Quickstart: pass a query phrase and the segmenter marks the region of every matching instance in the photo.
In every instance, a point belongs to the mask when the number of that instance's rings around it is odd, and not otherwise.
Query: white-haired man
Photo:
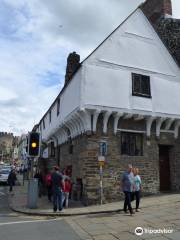
[[[134,175],[132,169],[133,171],[133,168],[131,164],[130,165],[129,163],[128,168],[123,174],[122,179],[122,189],[124,193],[125,197],[124,204],[124,209],[123,209],[126,214],[127,212],[127,206],[128,208],[128,209],[132,217],[133,212],[134,213],[132,209],[131,202],[131,197],[133,189],[134,183]]]

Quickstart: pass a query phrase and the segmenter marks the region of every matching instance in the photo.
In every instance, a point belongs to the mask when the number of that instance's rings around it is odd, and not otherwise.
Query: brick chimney
[[[172,16],[172,5],[171,0],[145,0],[147,1],[143,4],[142,4],[141,8],[145,15],[146,15],[153,25],[156,25],[157,21],[161,18],[164,18]]]
[[[66,75],[65,76],[65,85],[71,80],[73,76],[80,66],[80,55],[79,55],[75,52],[71,53],[70,53],[67,59]]]

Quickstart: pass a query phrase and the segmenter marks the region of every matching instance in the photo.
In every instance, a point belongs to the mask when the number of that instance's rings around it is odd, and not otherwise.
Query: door
[[[169,146],[161,145],[159,147],[159,163],[160,179],[160,191],[166,191],[170,190],[170,171],[169,156],[169,152],[170,148]]]

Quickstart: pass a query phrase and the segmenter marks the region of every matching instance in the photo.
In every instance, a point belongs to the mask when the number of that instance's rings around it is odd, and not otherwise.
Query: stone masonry
[[[60,147],[60,165],[62,169],[68,165],[72,165],[72,176],[74,183],[77,178],[82,178],[83,182],[83,202],[87,205],[97,203],[99,202],[99,179],[100,181],[99,174],[98,158],[99,150],[99,142],[103,140],[107,142],[108,147],[106,159],[106,162],[103,173],[104,202],[110,202],[119,200],[122,196],[121,185],[121,178],[123,171],[128,167],[126,166],[130,163],[139,168],[143,183],[143,195],[159,193],[160,182],[159,181],[159,145],[165,145],[170,146],[170,166],[171,186],[171,190],[180,190],[180,140],[175,140],[172,133],[161,133],[161,136],[158,140],[155,135],[155,131],[154,130],[152,136],[149,140],[144,133],[143,136],[143,156],[129,156],[121,154],[121,134],[120,132],[115,136],[113,132],[113,117],[110,118],[108,125],[108,131],[107,135],[102,135],[102,116],[100,116],[98,122],[98,130],[96,134],[84,135],[77,138],[72,141],[73,145],[73,153],[69,155],[69,148],[70,144],[65,144]],[[139,121],[127,120],[119,120],[119,128],[123,126],[125,128],[140,130],[145,130],[145,123],[143,120]]]

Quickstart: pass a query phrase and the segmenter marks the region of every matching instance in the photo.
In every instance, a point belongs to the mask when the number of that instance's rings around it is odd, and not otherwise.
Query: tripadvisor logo
[[[135,234],[139,236],[143,234],[144,231],[143,228],[139,227],[138,226],[135,230]]]
[[[139,236],[141,236],[143,234],[160,234],[158,233],[163,234],[169,234],[173,232],[173,229],[164,229],[166,228],[160,229],[154,229],[144,228],[144,229],[141,227],[137,227],[135,230],[135,234]]]

